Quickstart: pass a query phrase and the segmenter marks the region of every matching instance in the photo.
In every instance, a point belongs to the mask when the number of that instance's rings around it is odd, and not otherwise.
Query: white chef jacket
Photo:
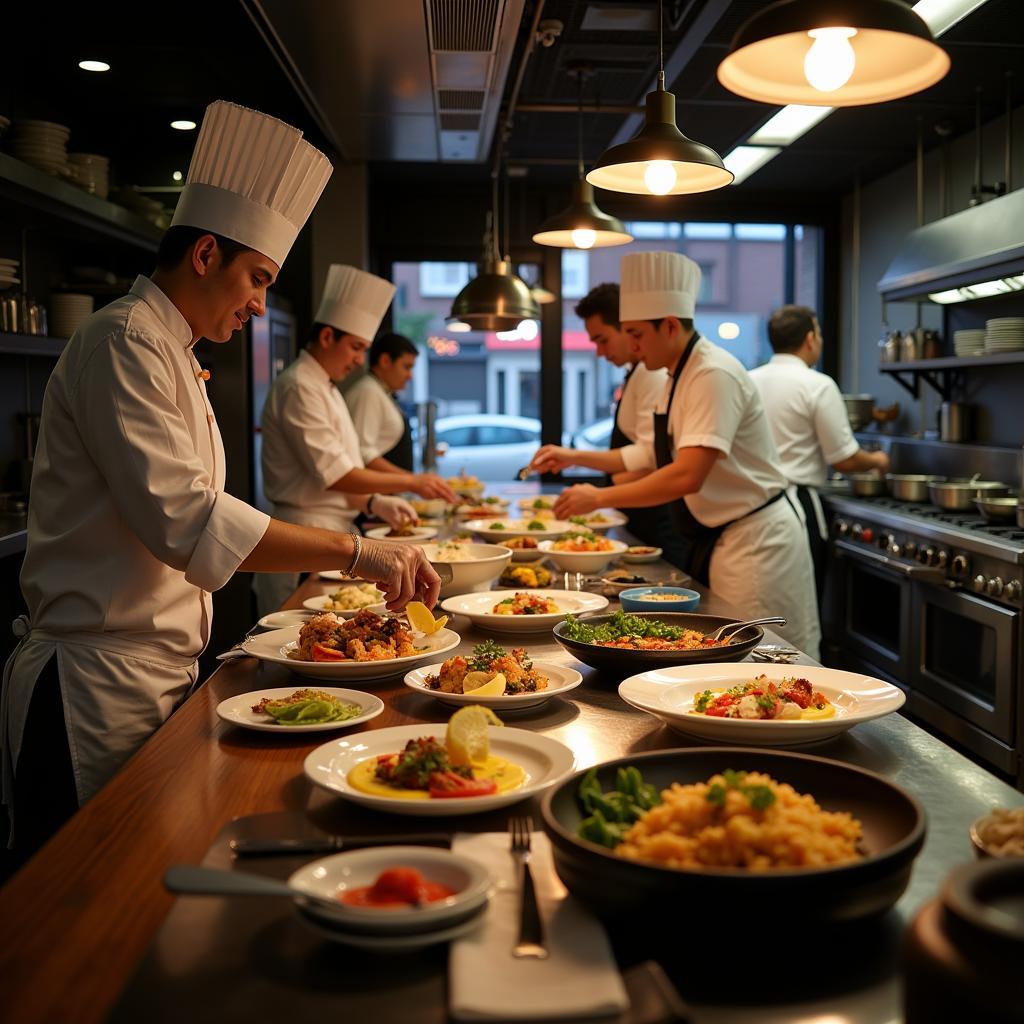
[[[811,368],[798,356],[788,353],[774,355],[770,362],[751,371],[750,375],[760,392],[773,436],[785,474],[790,482],[810,487],[825,486],[829,467],[848,458],[857,452],[859,445],[852,432],[839,388],[832,378]]]
[[[326,372],[310,354],[303,350],[295,361],[278,376],[271,388],[262,415],[262,465],[265,495],[274,505],[275,515],[289,522],[331,529],[349,528],[358,511],[350,506],[344,493],[327,489],[352,470],[363,466],[358,437],[346,404]]]
[[[646,446],[648,450],[653,450],[653,412],[664,391],[668,373],[663,369],[650,372],[642,362],[635,366],[623,390],[617,409],[617,421],[620,429],[634,443],[621,449],[624,460],[626,450],[636,445]]]
[[[270,518],[224,491],[225,461],[221,437],[192,348],[192,330],[170,299],[148,278],[139,275],[129,293],[88,318],[66,346],[47,384],[32,482],[27,549],[20,581],[30,613],[31,629],[7,664],[2,705],[5,803],[35,682],[50,656],[56,652],[73,765],[80,802],[88,798],[168,715],[196,676],[195,661],[209,639],[212,611],[211,592],[223,586],[264,535]]]
[[[373,372],[369,371],[345,393],[344,397],[359,439],[361,455],[365,464],[390,451],[403,436],[405,429],[405,420],[390,390]]]

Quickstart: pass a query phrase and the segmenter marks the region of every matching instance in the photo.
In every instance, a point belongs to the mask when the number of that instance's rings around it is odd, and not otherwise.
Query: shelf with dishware
[[[966,373],[972,370],[1002,366],[1019,365],[1024,366],[1024,351],[1005,352],[964,356],[953,356],[882,363],[878,366],[880,372],[891,376],[915,398],[919,397],[920,383],[922,379],[945,399],[949,399],[953,390],[962,384]]]
[[[58,357],[67,343],[67,339],[54,337],[0,332],[0,355],[15,355],[54,358]]]

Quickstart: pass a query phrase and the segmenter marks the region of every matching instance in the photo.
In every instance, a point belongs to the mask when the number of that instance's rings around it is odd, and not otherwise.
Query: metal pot
[[[987,494],[973,499],[977,509],[988,522],[997,523],[1013,522],[1019,502],[1018,495],[994,496]]]
[[[940,409],[940,440],[947,442],[963,442],[968,439],[972,417],[972,406],[961,402],[944,401]]]
[[[944,509],[954,511],[968,511],[975,508],[974,499],[980,496],[1003,496],[1011,489],[1002,482],[961,479],[929,484],[929,495],[932,503]]]
[[[886,491],[886,479],[873,472],[848,474],[853,492],[856,496],[869,497],[884,495]]]
[[[855,431],[862,429],[872,422],[872,411],[874,407],[874,397],[869,395],[842,395],[851,428]]]
[[[929,485],[947,480],[944,476],[921,474],[888,474],[886,478],[890,493],[898,501],[924,503],[929,502]]]

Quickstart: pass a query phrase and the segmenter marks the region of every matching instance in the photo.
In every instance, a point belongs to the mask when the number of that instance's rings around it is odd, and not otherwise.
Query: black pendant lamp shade
[[[727,56],[719,66],[717,76],[722,85],[740,96],[765,103],[815,105],[835,107],[861,105],[897,99],[927,88],[946,76],[951,60],[935,40],[925,21],[901,0],[780,0],[749,18],[736,33]]]
[[[628,233],[620,220],[605,213],[595,205],[593,188],[588,181],[581,179],[573,183],[571,204],[564,210],[546,220],[532,237],[535,243],[556,247],[585,249],[623,245],[633,240],[633,236]]]
[[[512,271],[510,262],[495,258],[487,260],[480,265],[480,273],[463,288],[453,301],[450,319],[467,323],[475,330],[506,331],[516,330],[522,320],[536,320],[540,318],[540,310],[530,288]]]

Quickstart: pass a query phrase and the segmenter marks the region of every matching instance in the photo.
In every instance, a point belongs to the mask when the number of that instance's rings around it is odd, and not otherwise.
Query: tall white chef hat
[[[193,154],[187,178],[171,224],[196,227],[224,236],[266,255],[281,267],[334,169],[325,155],[302,139],[302,132],[272,117],[220,99],[207,108]]]
[[[670,316],[693,319],[701,281],[701,270],[697,263],[683,254],[661,251],[624,254],[621,260],[621,276],[619,310],[619,321],[649,320]]]
[[[333,264],[329,268],[321,301],[315,320],[369,341],[373,339],[396,291],[393,284],[377,276],[347,265]]]

